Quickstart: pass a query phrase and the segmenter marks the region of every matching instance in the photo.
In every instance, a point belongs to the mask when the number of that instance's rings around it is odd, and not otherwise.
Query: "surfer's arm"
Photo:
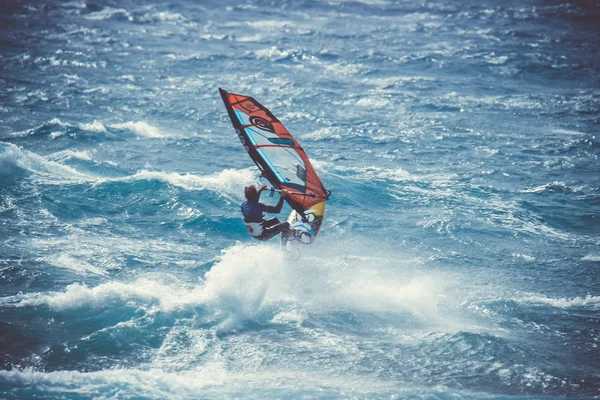
[[[266,212],[271,213],[279,213],[281,210],[283,206],[284,200],[287,195],[287,191],[282,190],[280,193],[281,196],[276,206],[267,206],[266,208]]]
[[[258,197],[259,200],[260,198],[260,196],[262,192],[266,189],[267,189],[267,186],[263,184],[263,185],[260,186],[257,191]]]
[[[263,184],[263,185],[260,186],[257,192],[258,192],[259,196],[261,193],[261,192],[267,189],[267,186]]]

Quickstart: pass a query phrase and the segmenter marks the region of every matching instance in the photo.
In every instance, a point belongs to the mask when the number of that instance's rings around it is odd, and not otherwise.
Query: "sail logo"
[[[276,133],[275,132],[274,128],[270,122],[265,119],[261,117],[255,116],[250,116],[249,121],[255,126],[262,130],[267,131],[272,133]]]
[[[236,128],[235,127],[235,131],[242,144],[244,148],[247,152],[250,152],[250,149],[246,142],[246,139],[244,135],[240,129]]]

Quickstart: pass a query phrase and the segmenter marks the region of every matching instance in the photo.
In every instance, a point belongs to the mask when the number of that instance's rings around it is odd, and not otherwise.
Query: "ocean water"
[[[600,8],[595,1],[538,0],[478,1],[306,0],[300,1],[4,0],[0,8],[0,397],[8,399],[389,398],[452,399],[600,397]],[[304,147],[326,187],[333,192],[318,242],[293,252],[281,248],[277,240],[263,244],[248,237],[238,211],[245,185],[256,182],[259,175],[235,135],[217,89],[253,96],[278,116]]]

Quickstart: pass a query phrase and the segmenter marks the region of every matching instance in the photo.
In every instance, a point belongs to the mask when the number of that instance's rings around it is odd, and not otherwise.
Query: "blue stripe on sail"
[[[258,145],[258,144],[254,138],[253,138],[252,134],[257,133],[257,132],[250,128],[246,128],[245,130],[250,141],[252,145]]]
[[[245,125],[245,122],[243,118],[240,114],[245,114],[243,113],[242,112],[238,110],[234,110],[234,112],[238,118],[238,119],[242,125]]]

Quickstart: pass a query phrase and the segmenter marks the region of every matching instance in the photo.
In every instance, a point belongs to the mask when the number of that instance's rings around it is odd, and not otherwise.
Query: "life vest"
[[[261,221],[260,223],[254,222],[245,222],[247,230],[251,236],[256,237],[260,236],[262,234],[264,230],[263,224]]]

